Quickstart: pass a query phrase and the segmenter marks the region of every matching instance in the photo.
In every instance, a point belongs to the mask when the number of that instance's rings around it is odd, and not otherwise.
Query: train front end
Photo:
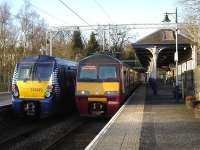
[[[94,63],[85,63],[79,64],[78,71],[77,79],[76,94],[76,105],[79,112],[81,116],[104,116],[109,117],[114,115],[119,108],[121,103],[120,80],[119,65],[114,63],[108,63],[102,62],[102,64],[100,59],[98,62]]]
[[[52,113],[53,109],[53,101],[54,97],[53,88],[53,75],[54,61],[41,60],[37,60],[30,58],[20,62],[16,65],[15,72],[13,77],[12,88],[12,105],[14,113],[19,115],[26,116],[41,116],[41,117],[50,115]]]

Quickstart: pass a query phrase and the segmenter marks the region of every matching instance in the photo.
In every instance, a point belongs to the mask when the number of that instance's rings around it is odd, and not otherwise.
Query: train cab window
[[[35,65],[31,64],[21,64],[19,65],[19,69],[18,78],[16,79],[21,80],[31,80],[32,76],[32,74],[33,66]]]
[[[50,77],[52,72],[53,66],[54,65],[50,63],[44,64],[38,64],[40,63],[36,64],[36,66],[34,80],[45,80],[43,81],[48,80],[49,80]]]
[[[79,78],[82,79],[97,79],[97,67],[95,66],[81,66],[80,71],[80,73]]]
[[[117,74],[116,67],[114,66],[100,66],[99,69],[99,79],[104,79],[102,80],[111,79],[116,79],[117,78]]]

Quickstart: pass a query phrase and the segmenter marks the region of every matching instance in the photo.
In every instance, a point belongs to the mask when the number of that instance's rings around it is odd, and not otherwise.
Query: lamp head
[[[164,20],[161,22],[171,22],[171,20],[169,18],[167,13],[166,12]]]

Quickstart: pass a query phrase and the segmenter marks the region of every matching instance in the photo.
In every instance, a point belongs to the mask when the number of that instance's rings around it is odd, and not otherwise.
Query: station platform
[[[200,111],[195,111],[192,109],[188,109],[182,101],[177,102],[173,96],[172,87],[168,86],[159,86],[158,94],[154,95],[152,91],[149,87],[141,86],[132,94],[126,102],[109,122],[94,139],[85,149],[88,150],[164,150],[177,150],[200,149],[200,115]]]
[[[145,93],[145,86],[141,86],[143,87],[138,88],[130,97],[125,104],[125,105],[120,108],[120,109],[104,128],[94,140],[90,143],[86,149],[91,149],[100,150],[111,149],[115,150],[122,149],[139,149],[140,137],[142,125],[143,113],[144,109]]]
[[[0,92],[0,106],[2,106],[6,105],[11,104],[11,94],[8,92]]]

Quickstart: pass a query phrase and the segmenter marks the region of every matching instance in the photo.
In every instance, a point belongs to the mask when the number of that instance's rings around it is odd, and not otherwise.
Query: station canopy
[[[176,44],[175,31],[171,29],[161,29],[143,38],[135,43],[132,44],[132,45],[136,52],[136,54],[140,61],[143,67],[146,68],[149,66],[152,55],[149,49],[155,48],[155,47],[160,51],[158,55],[157,63],[157,67],[160,68],[164,67],[163,66],[167,67],[167,66],[175,64],[174,58],[174,54],[176,50]],[[177,62],[181,63],[191,59],[192,54],[191,45],[193,42],[184,36],[180,34],[178,34],[178,55],[179,61]]]

